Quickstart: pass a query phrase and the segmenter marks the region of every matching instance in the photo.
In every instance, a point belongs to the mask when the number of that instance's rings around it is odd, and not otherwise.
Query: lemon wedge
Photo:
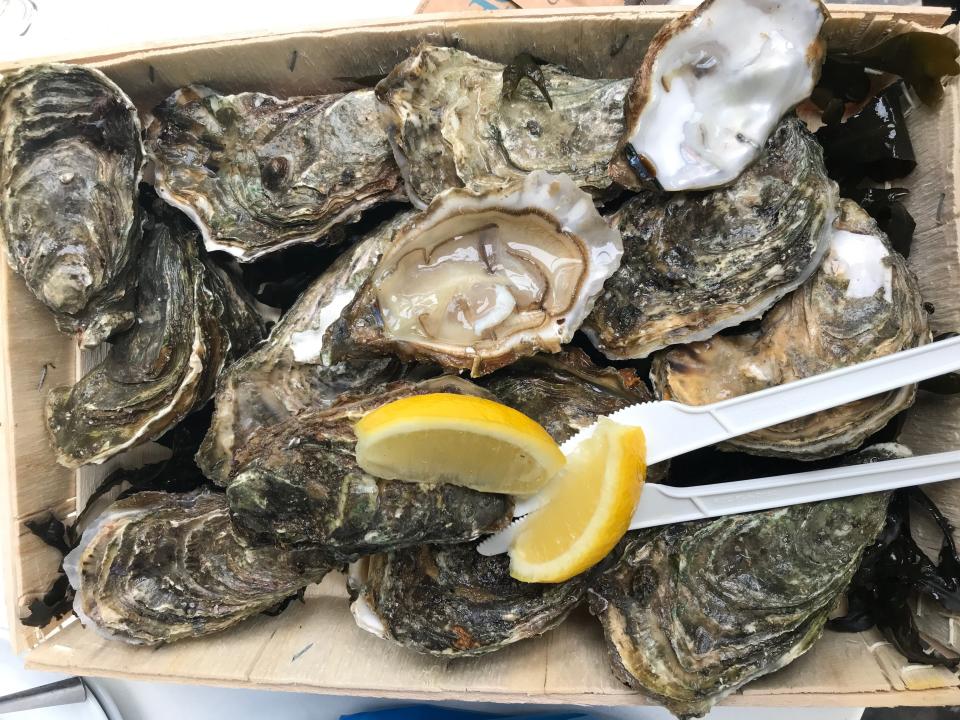
[[[484,398],[448,393],[434,393],[408,397],[383,405],[365,416],[356,426],[356,459],[362,469],[377,477],[415,482],[456,484],[482,491],[522,495],[537,492],[565,465],[565,457],[557,444],[541,425],[516,410]]]
[[[622,426],[603,417],[594,434],[579,446],[569,458],[566,465],[546,488],[550,500],[523,524],[509,551],[511,576],[526,582],[552,583],[566,580],[588,569],[606,556],[626,532],[640,495],[646,472],[645,439],[641,428]]]

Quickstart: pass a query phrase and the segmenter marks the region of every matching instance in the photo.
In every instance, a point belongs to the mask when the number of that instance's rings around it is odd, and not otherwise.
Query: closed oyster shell
[[[902,256],[895,252],[873,219],[852,201],[842,200],[830,240],[830,248],[817,274],[766,313],[758,330],[673,348],[655,357],[650,373],[656,389],[664,399],[673,399],[686,404],[699,405],[733,397],[900,351],[929,341],[928,323],[917,282]],[[917,386],[911,385],[735,438],[720,447],[758,454],[810,460],[832,456],[854,449],[914,401]]]
[[[259,431],[235,458],[236,471],[226,490],[235,526],[254,542],[272,542],[286,546],[320,546],[338,559],[353,560],[362,555],[424,543],[465,542],[501,528],[511,519],[513,504],[508,497],[445,484],[421,484],[378,479],[361,471],[356,462],[354,424],[369,411],[398,398],[434,392],[483,393],[479,388],[457,377],[449,376],[418,382],[401,381],[368,395],[347,399],[325,411],[307,411]]]
[[[147,130],[147,143],[154,165],[155,187],[163,199],[187,213],[202,230],[207,249],[225,251],[245,262],[296,243],[341,241],[341,236],[330,230],[357,217],[361,211],[399,195],[400,176],[379,120],[379,109],[372,91],[283,99],[260,93],[221,95],[204,86],[190,86],[177,91],[153,111],[155,118]]]
[[[200,249],[198,233],[186,218],[158,201],[156,217],[147,224],[139,265],[138,324],[117,338],[103,361],[71,387],[54,388],[46,399],[46,422],[59,463],[69,467],[101,462],[126,449],[156,438],[210,398],[220,371],[264,336],[260,317],[226,274],[221,275]]]
[[[612,219],[623,237],[625,256],[618,270],[606,284],[583,328],[597,347],[612,359],[641,358],[668,345],[707,339],[720,330],[758,316],[814,273],[826,249],[837,195],[836,185],[826,176],[821,148],[799,120],[788,117],[779,125],[759,159],[730,186],[706,193],[661,195],[643,194],[629,201]]]
[[[611,555],[606,566],[591,581],[588,594],[591,610],[602,622],[614,673],[682,718],[702,716],[723,697],[752,680],[787,665],[808,650],[821,635],[823,626],[859,565],[862,552],[876,538],[885,520],[888,494],[877,493],[628,533]]]
[[[304,410],[321,410],[333,404],[343,392],[368,391],[399,376],[400,365],[396,360],[385,357],[369,357],[333,363],[323,340],[324,334],[371,273],[397,227],[410,219],[411,213],[402,213],[347,249],[301,296],[272,330],[266,342],[229,367],[220,378],[215,398],[216,405],[210,428],[197,456],[197,461],[205,475],[220,485],[225,485],[232,472],[234,453],[259,431]]]
[[[523,583],[510,577],[508,555],[487,557],[478,554],[475,543],[452,545],[427,545],[375,555],[351,565],[350,579],[353,584],[351,610],[360,628],[419,652],[444,657],[462,657],[486,654],[523,639],[538,636],[558,626],[580,602],[585,588],[584,576],[579,576],[563,583],[549,584]]]
[[[578,186],[599,194],[612,184],[605,170],[623,127],[623,99],[630,81],[578,78],[558,66],[546,65],[541,68],[553,107],[532,83],[521,81],[513,93],[504,94],[504,66],[452,48],[424,46],[397,66],[375,89],[384,106],[389,136],[412,203],[422,209],[446,188],[463,187],[477,191],[494,189],[536,170],[568,174]]]
[[[203,492],[184,494],[141,492],[113,504],[84,532],[80,544],[65,558],[64,569],[76,591],[74,609],[84,625],[107,637],[137,644],[154,645],[218,632],[278,605],[307,585],[321,580],[332,567],[325,555],[314,550],[289,550],[270,545],[251,545],[233,530],[225,496],[219,493]]]
[[[448,368],[469,369],[475,378],[539,351],[557,352],[570,339],[590,310],[595,298],[620,262],[622,247],[619,233],[608,226],[594,208],[591,198],[565,176],[536,171],[502,190],[482,193],[451,189],[436,197],[429,209],[398,231],[370,278],[331,330],[336,357],[380,351],[398,354],[401,358],[434,361]]]
[[[136,274],[134,261],[140,250],[141,230],[137,190],[144,158],[139,118],[131,100],[101,72],[90,68],[66,65],[38,65],[9,74],[0,84],[0,234],[11,268],[24,279],[31,292],[53,312],[60,331],[77,335],[82,347],[92,347],[133,323]]]

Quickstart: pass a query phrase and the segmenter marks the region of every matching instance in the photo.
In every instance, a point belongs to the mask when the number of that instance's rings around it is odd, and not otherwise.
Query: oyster
[[[577,185],[599,194],[612,185],[606,167],[623,128],[623,100],[630,80],[585,79],[574,76],[556,65],[541,67],[546,97],[533,82],[509,82],[510,68],[452,48],[424,46],[400,64],[377,85],[376,92],[386,109],[389,137],[411,201],[422,209],[446,188],[466,186],[470,190],[493,190],[534,170],[568,174]]]
[[[607,283],[583,329],[597,347],[611,358],[641,358],[668,345],[707,339],[720,330],[759,316],[777,300],[804,282],[816,269],[828,243],[830,225],[837,196],[836,185],[826,176],[821,148],[797,118],[787,118],[779,125],[758,161],[728,187],[705,193],[669,195],[643,194],[627,202],[613,218],[623,237],[626,258]]]
[[[219,372],[262,338],[263,328],[259,316],[227,275],[221,275],[203,254],[195,228],[184,216],[156,201],[157,216],[147,224],[139,265],[138,324],[117,338],[103,361],[72,386],[53,389],[46,400],[46,421],[59,463],[71,467],[102,462],[127,448],[158,437],[211,397]]]
[[[852,201],[842,200],[830,240],[830,249],[819,271],[803,285],[772,308],[755,331],[673,348],[655,357],[650,374],[661,397],[696,406],[788,382],[926,343],[930,336],[917,282],[902,257],[893,250],[873,219]],[[835,455],[856,448],[914,400],[916,387],[912,385],[738,437],[720,446],[763,455],[815,459]]]
[[[427,545],[375,555],[352,564],[350,571],[353,599],[351,610],[358,625],[365,630],[419,652],[448,657],[474,656],[494,651],[517,641],[540,635],[558,626],[582,599],[585,584],[583,575],[558,584],[537,584],[520,582],[510,576],[508,555],[485,557],[476,552],[476,543],[451,545]]]
[[[809,97],[818,79],[826,48],[819,34],[828,13],[819,0],[705,0],[695,9],[665,25],[653,38],[628,93],[625,129],[609,166],[612,178],[629,189],[637,189],[650,182],[668,191],[714,188],[731,182],[758,157],[775,126],[792,107]]]
[[[141,232],[137,190],[144,158],[139,119],[130,99],[99,70],[66,65],[38,65],[10,74],[0,84],[0,233],[11,268],[24,278],[30,291],[54,313],[60,331],[77,334],[82,347],[93,347],[134,322],[135,258],[139,252]]]
[[[433,392],[483,393],[478,387],[453,375],[420,382],[401,381],[371,394],[346,400],[325,411],[306,411],[262,430],[247,442],[235,458],[236,472],[226,488],[232,516],[237,529],[253,542],[271,542],[286,546],[321,546],[337,559],[353,560],[362,555],[424,543],[464,542],[501,528],[511,519],[513,504],[508,497],[445,484],[422,484],[378,479],[361,471],[356,462],[354,424],[368,411],[400,397]]]
[[[873,542],[885,521],[888,493],[877,493],[628,533],[592,580],[588,592],[590,608],[603,624],[613,670],[617,677],[658,701],[681,718],[703,716],[718,700],[750,681],[785,666],[808,650],[822,633],[823,626],[858,567],[862,551]]]
[[[379,119],[377,102],[372,91],[281,99],[260,93],[221,95],[204,86],[182,87],[154,110],[155,119],[147,128],[147,145],[155,165],[155,185],[160,196],[189,215],[200,226],[208,250],[223,250],[246,262],[295,243],[341,240],[330,229],[354,219],[363,210],[399,195],[400,177]]]
[[[272,545],[252,546],[236,533],[231,523],[225,497],[221,493],[201,492],[182,494],[143,491],[113,504],[85,530],[79,545],[66,558],[63,566],[75,591],[74,610],[84,624],[104,636],[133,643],[153,645],[218,632],[282,603],[307,585],[321,580],[331,567],[325,555],[314,550],[283,549]]]
[[[398,361],[384,357],[371,357],[332,363],[322,336],[371,273],[396,228],[411,218],[411,213],[402,213],[348,249],[307,289],[273,329],[265,343],[229,367],[220,378],[215,398],[216,407],[210,428],[196,459],[206,475],[218,484],[225,485],[232,471],[234,454],[260,430],[304,410],[318,410],[332,405],[340,394],[350,391],[371,390],[377,385],[398,378],[400,369]]]
[[[623,251],[619,233],[609,227],[595,209],[590,196],[578,189],[569,177],[536,171],[501,191],[477,193],[459,189],[447,190],[436,198],[427,210],[399,231],[366,284],[332,329],[338,356],[373,350],[394,352],[403,358],[435,361],[449,368],[469,369],[473,376],[484,375],[517,359],[541,351],[556,352],[569,341],[590,310],[606,279],[617,269]]]

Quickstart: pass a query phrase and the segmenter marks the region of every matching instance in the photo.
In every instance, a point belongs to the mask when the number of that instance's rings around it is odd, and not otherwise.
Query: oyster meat
[[[611,186],[606,168],[623,128],[623,100],[630,80],[587,79],[574,76],[556,65],[540,67],[546,96],[531,82],[504,83],[505,66],[447,47],[424,46],[400,64],[378,85],[375,92],[385,107],[389,136],[411,201],[422,209],[446,188],[463,187],[478,191],[495,189],[534,170],[568,174],[579,187],[600,194]]]
[[[606,561],[607,565],[592,578],[588,595],[591,611],[601,619],[614,672],[621,680],[666,706],[671,712],[683,718],[703,716],[718,700],[750,681],[785,666],[808,650],[822,634],[823,626],[858,567],[863,550],[874,541],[885,520],[888,494],[877,493],[628,533]]]
[[[9,74],[0,84],[0,234],[11,268],[25,280],[29,290],[53,312],[60,331],[77,335],[82,347],[93,347],[134,322],[135,261],[140,249],[141,231],[137,190],[144,158],[140,124],[135,107],[119,87],[96,69],[66,65],[38,65]]]
[[[189,493],[141,492],[113,504],[86,529],[78,546],[65,558],[64,569],[75,591],[74,610],[84,625],[107,637],[137,644],[154,645],[219,632],[259,613],[274,608],[310,583],[319,582],[332,567],[326,555],[315,550],[284,549],[273,545],[251,545],[234,531],[224,494],[208,492]]]
[[[579,576],[562,583],[540,584],[519,582],[510,576],[508,555],[485,557],[477,552],[475,543],[450,545],[427,545],[384,553],[360,560],[350,567],[352,613],[360,628],[419,652],[445,657],[464,657],[488,653],[523,639],[538,636],[558,626],[581,600],[585,589],[585,577]]]
[[[366,412],[398,398],[433,392],[484,393],[479,388],[454,375],[419,382],[401,381],[368,395],[347,399],[325,411],[307,411],[259,431],[235,457],[236,472],[226,488],[232,516],[237,529],[253,542],[271,542],[285,546],[321,546],[337,559],[351,561],[362,555],[426,543],[465,542],[501,528],[511,520],[513,504],[507,496],[481,492],[449,484],[422,484],[378,479],[361,471],[356,462],[354,425]]]
[[[139,282],[136,326],[117,337],[103,361],[71,387],[54,388],[46,400],[46,422],[59,463],[69,467],[101,462],[130,447],[158,437],[211,397],[220,370],[262,339],[263,327],[259,316],[229,276],[220,273],[202,251],[196,230],[186,217],[157,200],[155,217],[147,222],[142,253],[138,258]]]
[[[837,194],[836,185],[826,177],[820,146],[799,120],[789,117],[779,124],[758,161],[728,187],[704,193],[673,194],[666,197],[648,192],[629,200],[612,219],[621,232],[625,250],[624,260],[605,287],[583,329],[597,347],[612,359],[641,358],[668,345],[707,339],[720,330],[759,316],[780,298],[801,284],[815,271],[827,247]]]
[[[341,240],[331,229],[356,218],[360,212],[386,200],[400,197],[400,176],[379,119],[379,111],[373,91],[282,99],[260,93],[221,95],[203,86],[190,86],[177,91],[153,111],[155,118],[147,130],[147,146],[155,165],[155,187],[163,199],[187,213],[201,229],[208,250],[223,250],[245,262],[296,243]]]
[[[663,398],[696,405],[718,401],[882,356],[925,343],[931,338],[917,283],[902,256],[895,252],[872,218],[852,201],[842,200],[831,236],[829,250],[817,274],[767,312],[757,330],[734,336],[719,336],[707,341],[673,348],[655,357],[650,373],[656,389]],[[828,457],[859,447],[868,437],[882,428],[892,417],[912,404],[917,387],[911,385],[732,439],[720,447],[764,455],[812,459]]]
[[[785,113],[812,94],[825,54],[825,44],[819,34],[828,13],[819,0],[705,0],[695,9],[665,25],[653,38],[627,95],[625,128],[610,165],[611,177],[631,190],[650,183],[669,191],[715,188],[732,181],[758,157],[772,131]]]
[[[410,219],[412,213],[401,213],[349,248],[306,290],[272,330],[267,341],[229,367],[220,378],[215,398],[216,406],[210,428],[196,459],[205,474],[217,484],[225,485],[232,471],[234,454],[260,430],[304,410],[320,410],[333,404],[343,392],[368,390],[399,377],[400,365],[395,359],[377,356],[332,363],[329,350],[323,343],[324,334],[371,273],[396,228]]]
[[[595,209],[590,196],[579,189],[569,177],[538,171],[500,191],[477,193],[461,189],[446,190],[433,201],[427,211],[398,231],[370,278],[332,329],[338,356],[374,351],[391,352],[403,358],[434,361],[448,368],[468,369],[477,377],[539,351],[557,352],[570,339],[590,310],[605,281],[616,270],[623,252],[619,232],[609,227]]]

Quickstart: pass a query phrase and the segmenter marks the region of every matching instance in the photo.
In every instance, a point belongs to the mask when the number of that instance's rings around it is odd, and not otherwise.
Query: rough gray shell
[[[443,189],[463,186],[475,190],[492,189],[535,170],[569,174],[580,187],[599,193],[612,185],[606,168],[623,128],[623,99],[631,81],[579,78],[554,65],[541,68],[553,107],[530,81],[522,80],[513,95],[503,96],[503,66],[452,48],[424,46],[396,67],[375,89],[385,107],[390,139],[412,203],[423,209]]]
[[[878,493],[629,533],[611,555],[606,568],[597,573],[588,592],[591,610],[602,622],[614,673],[682,718],[702,716],[723,697],[751,680],[787,665],[808,650],[821,635],[823,626],[858,566],[863,549],[873,541],[884,523],[888,494]]]
[[[187,213],[201,227],[208,250],[225,250],[244,262],[295,243],[320,241],[332,244],[343,238],[330,230],[380,202],[398,197],[400,177],[379,119],[377,103],[372,91],[283,99],[260,93],[221,95],[203,86],[190,86],[177,91],[154,110],[155,119],[147,129],[147,146],[155,165],[155,185],[162,198]]]
[[[84,533],[79,546],[67,556],[63,566],[76,592],[73,608],[84,624],[107,637],[137,644],[153,645],[219,632],[261,612],[273,608],[309,584],[319,581],[331,569],[327,557],[315,551],[285,550],[272,545],[252,546],[235,532],[223,494],[206,492],[183,494],[143,491],[111,505]]]
[[[669,345],[707,339],[720,330],[759,316],[782,296],[799,286],[814,272],[825,251],[837,196],[836,185],[826,177],[820,146],[797,118],[787,118],[778,126],[760,158],[730,186],[704,193],[642,194],[628,201],[612,219],[621,231],[625,252],[619,269],[607,282],[583,328],[600,350],[613,359],[640,358]]]
[[[889,299],[882,289],[864,297],[849,293],[851,270],[838,261],[833,245],[819,270],[805,284],[777,303],[764,317],[758,330],[735,336],[718,336],[708,341],[672,348],[655,356],[650,375],[660,396],[697,406],[792,381],[923,344],[929,340],[928,322],[917,283],[904,258],[894,251],[874,220],[850,200],[843,200],[835,227],[840,230],[877,240],[887,253],[872,270],[890,272]],[[912,385],[735,438],[720,447],[758,454],[810,460],[837,455],[856,448],[898,413],[912,405],[917,389]]]
[[[341,393],[371,390],[379,384],[399,378],[400,363],[390,358],[373,356],[332,363],[323,341],[323,334],[371,273],[396,227],[409,219],[409,213],[402,213],[347,250],[306,290],[272,330],[267,341],[232,365],[221,376],[215,398],[216,406],[211,425],[196,460],[206,476],[224,486],[232,472],[234,452],[261,429],[306,409],[319,410],[332,405]]]
[[[362,555],[431,542],[465,542],[501,528],[511,519],[513,505],[508,497],[445,484],[420,484],[378,479],[363,472],[356,464],[354,425],[365,413],[389,401],[412,395],[434,392],[483,393],[479,388],[453,375],[416,383],[403,380],[373,394],[344,400],[326,411],[306,411],[269,427],[259,429],[235,457],[235,474],[226,488],[234,523],[250,540],[292,546],[322,545],[325,550],[344,560],[353,560]]]
[[[0,83],[0,234],[11,268],[24,279],[31,292],[54,313],[60,331],[77,335],[81,346],[92,347],[132,324],[136,275],[134,259],[139,255],[141,232],[137,191],[144,155],[137,111],[124,93],[101,72],[89,68],[65,65],[37,65],[11,74]]]
[[[583,575],[558,584],[521,583],[510,576],[508,555],[486,557],[477,553],[475,543],[452,545],[427,545],[375,555],[351,566],[351,580],[360,584],[352,589],[354,598],[351,609],[360,628],[419,652],[446,657],[474,656],[491,652],[523,639],[538,636],[558,626],[581,600],[585,585]]]
[[[262,321],[228,276],[220,273],[203,254],[195,228],[183,215],[157,201],[155,217],[147,223],[142,254],[138,257],[139,289],[136,309],[139,322],[116,339],[103,361],[72,386],[51,389],[46,402],[46,421],[59,463],[71,467],[101,462],[123,450],[160,436],[211,397],[219,372],[263,337]]]

